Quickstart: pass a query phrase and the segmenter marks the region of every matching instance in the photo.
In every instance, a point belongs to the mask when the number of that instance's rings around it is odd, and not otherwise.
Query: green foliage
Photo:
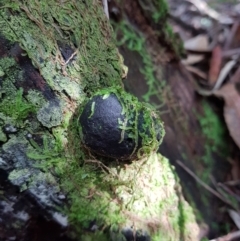
[[[28,157],[32,159],[41,162],[37,162],[36,165],[37,166],[45,171],[47,171],[50,167],[54,166],[59,163],[62,159],[62,148],[56,139],[52,139],[50,136],[44,135],[43,136],[43,143],[40,147],[33,139],[30,139],[30,142],[33,148],[30,148],[29,152],[27,154]]]
[[[26,101],[23,96],[23,90],[21,87],[15,94],[15,96],[14,96],[13,92],[11,97],[8,96],[4,98],[3,99],[0,103],[0,112],[4,113],[5,115],[10,117],[17,121],[23,120],[31,113],[35,113],[36,111],[35,106],[32,104]]]
[[[166,19],[169,9],[168,5],[166,1],[167,0],[153,0],[153,4],[155,5],[155,10],[152,15],[155,22],[156,23],[158,23],[160,21],[166,21]]]
[[[8,69],[9,71],[12,67],[16,66],[14,65],[16,64],[14,59],[13,58],[5,57],[6,58],[1,58],[0,61],[0,67],[2,71],[2,75],[3,77],[6,73],[7,75]]]

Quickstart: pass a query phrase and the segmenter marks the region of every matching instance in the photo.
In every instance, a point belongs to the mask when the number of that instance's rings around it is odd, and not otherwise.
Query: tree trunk
[[[85,102],[98,90],[109,87],[122,88],[122,78],[125,74],[125,68],[116,47],[112,29],[102,10],[101,1],[94,0],[84,1],[31,0],[27,1],[15,1],[3,0],[0,4],[0,84],[1,88],[0,119],[0,168],[1,172],[0,215],[0,240],[65,240],[69,239],[88,240],[197,240],[198,228],[192,210],[182,196],[179,182],[174,170],[166,158],[153,151],[146,156],[130,161],[115,160],[94,155],[85,149],[80,140],[79,131],[79,112]]]

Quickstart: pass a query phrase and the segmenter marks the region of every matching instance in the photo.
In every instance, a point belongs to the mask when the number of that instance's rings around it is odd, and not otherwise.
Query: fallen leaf
[[[234,84],[230,83],[229,83],[225,85],[219,90],[214,91],[214,95],[224,98],[225,103],[224,110],[224,118],[231,136],[235,142],[238,147],[240,148],[240,96]]]
[[[196,51],[201,52],[209,51],[209,43],[208,36],[203,34],[201,34],[184,42],[184,46],[186,50],[192,51]]]
[[[199,77],[203,78],[205,81],[207,78],[207,74],[204,72],[195,67],[194,67],[187,65],[186,64],[186,69],[194,74],[195,74]]]
[[[209,83],[212,87],[216,82],[217,78],[218,78],[222,62],[222,50],[220,46],[218,45],[213,49],[211,58],[210,62],[209,75]]]
[[[229,73],[235,65],[238,62],[235,59],[234,60],[230,60],[230,61],[226,63],[220,72],[220,73],[217,80],[215,85],[213,89],[213,91],[214,91],[220,88],[223,82]]]
[[[233,24],[233,19],[227,16],[223,15],[211,8],[209,6],[207,3],[201,0],[185,0],[189,2],[190,2],[203,14],[205,14],[209,16],[209,17],[217,20],[222,24],[230,25]]]
[[[230,216],[235,224],[238,228],[239,230],[240,228],[240,216],[239,212],[234,211],[236,210],[229,209],[228,211]]]
[[[236,60],[232,60],[225,64],[225,65],[222,70],[221,70],[217,80],[212,90],[207,90],[200,87],[198,87],[196,91],[201,95],[206,96],[210,96],[216,93],[218,93],[218,90],[221,86],[227,75],[230,71],[235,65],[237,61]],[[187,68],[191,67],[189,68],[194,68],[190,66],[186,66],[186,67],[188,70],[194,72],[190,69]],[[194,73],[197,74],[200,76],[198,73]],[[205,73],[201,73],[202,75]]]
[[[181,61],[184,65],[190,65],[195,64],[203,60],[204,59],[204,55],[202,54],[188,54],[187,58]]]

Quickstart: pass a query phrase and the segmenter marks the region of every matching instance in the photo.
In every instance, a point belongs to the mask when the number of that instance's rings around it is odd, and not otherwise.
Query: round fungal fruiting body
[[[81,140],[84,146],[92,152],[103,156],[123,160],[128,160],[147,154],[153,150],[157,150],[162,141],[165,132],[164,131],[163,124],[154,111],[142,103],[138,102],[136,98],[122,90],[121,88],[107,88],[95,93],[85,104],[81,110],[79,118]]]

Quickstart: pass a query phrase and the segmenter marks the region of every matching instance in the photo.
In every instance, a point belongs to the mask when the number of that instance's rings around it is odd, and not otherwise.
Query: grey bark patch
[[[44,126],[48,128],[51,128],[60,125],[62,121],[62,113],[59,101],[58,102],[57,98],[46,103],[37,113],[37,118],[41,123]]]
[[[40,169],[36,166],[36,161],[31,160],[26,154],[29,147],[29,144],[27,140],[21,136],[18,137],[14,136],[6,143],[2,146],[2,150],[0,153],[0,169],[7,170],[9,174],[7,179],[14,185],[19,187],[20,191],[25,191],[33,197],[40,207],[45,208],[52,208],[48,209],[48,213],[52,214],[56,211],[55,209],[57,206],[62,204],[62,200],[59,197],[61,194],[56,178],[49,172],[45,172]]]

